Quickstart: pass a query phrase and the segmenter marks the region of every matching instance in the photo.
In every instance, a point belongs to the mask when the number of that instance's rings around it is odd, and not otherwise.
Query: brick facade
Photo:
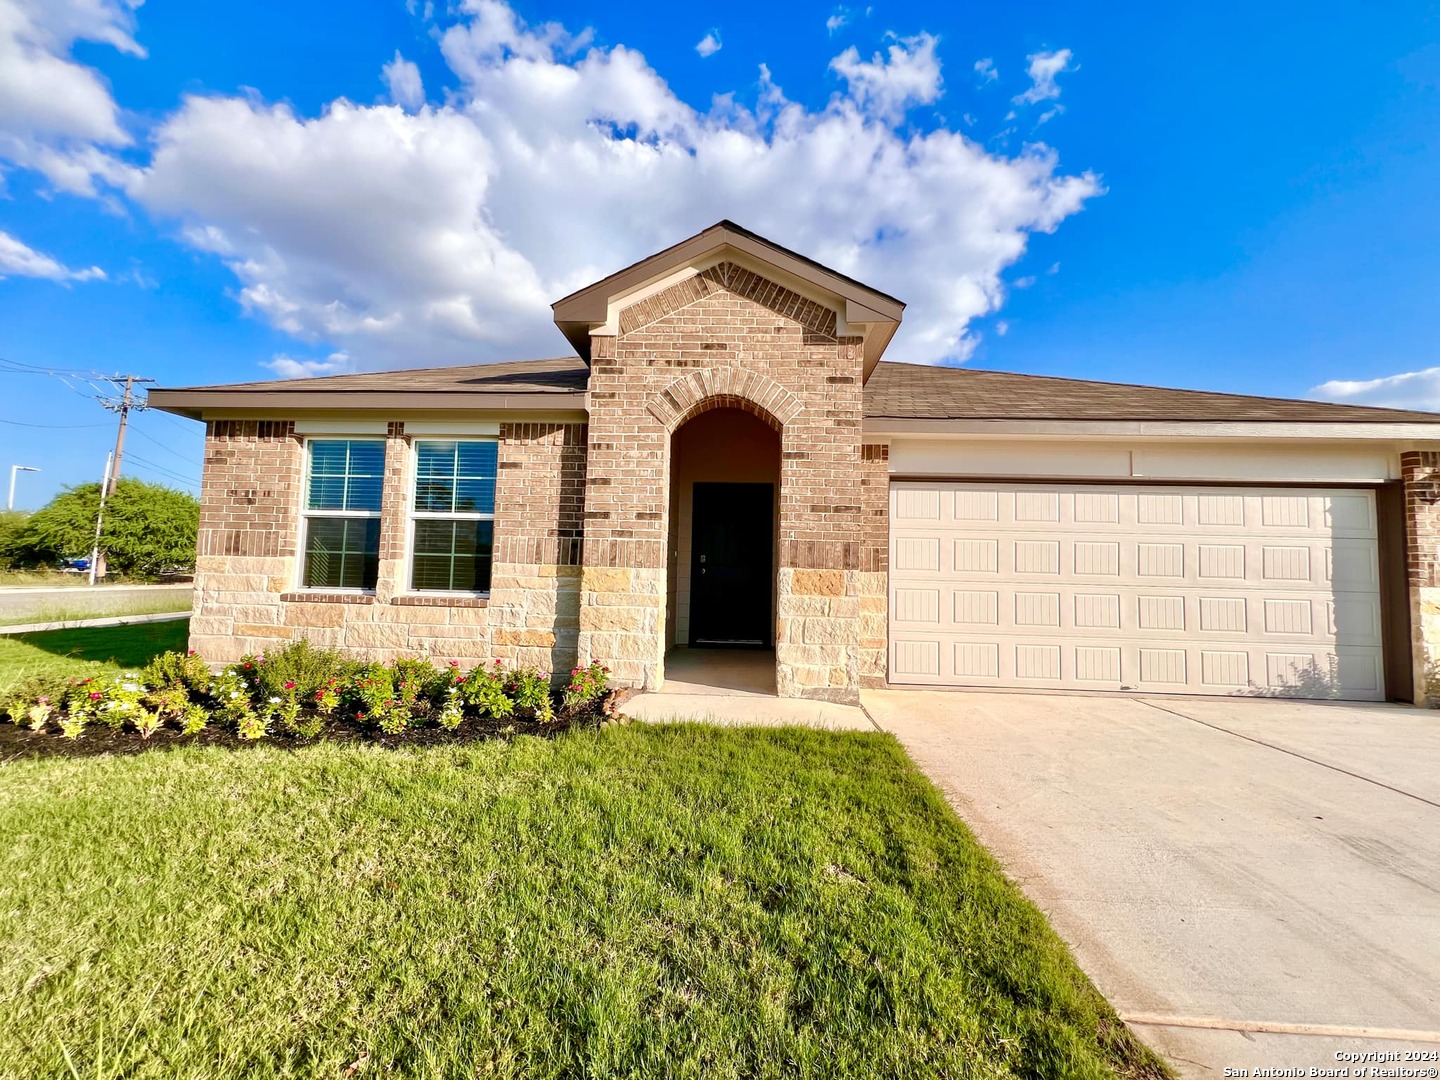
[[[191,646],[212,662],[227,662],[301,637],[375,660],[417,654],[469,663],[491,659],[565,673],[574,664],[578,626],[578,593],[585,476],[585,424],[521,423],[500,425],[495,518],[497,533],[489,598],[406,594],[409,518],[412,490],[410,440],[401,421],[388,423],[378,579],[373,595],[297,590],[305,445],[291,421],[225,420],[208,423]]]
[[[856,701],[861,680],[860,636],[862,593],[875,587],[861,576],[877,562],[857,479],[862,473],[861,436],[863,360],[861,339],[837,335],[836,313],[733,263],[725,261],[620,311],[618,335],[593,337],[584,563],[579,644],[580,661],[599,659],[611,664],[621,682],[653,688],[663,683],[671,435],[684,423],[708,408],[741,408],[764,420],[781,435],[776,646],[778,691],[783,695]]]
[[[1401,473],[1404,489],[1407,561],[1406,572],[1410,609],[1411,641],[1416,704],[1435,704],[1440,697],[1440,673],[1431,674],[1440,660],[1440,451],[1406,451],[1400,455]]]

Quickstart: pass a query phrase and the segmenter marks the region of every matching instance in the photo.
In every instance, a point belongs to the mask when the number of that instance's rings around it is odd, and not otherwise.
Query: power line
[[[135,434],[139,435],[160,448],[180,459],[188,464],[193,464],[193,460],[191,456],[182,453],[178,451],[150,435],[137,426],[134,429]]]
[[[55,425],[43,424],[35,424],[4,419],[0,419],[0,424],[33,428],[62,430],[70,430],[88,428],[108,427],[108,424]]]
[[[162,465],[155,463],[131,451],[130,456],[133,460],[146,466],[175,480],[190,484],[197,484],[201,482],[196,478],[180,474]]]

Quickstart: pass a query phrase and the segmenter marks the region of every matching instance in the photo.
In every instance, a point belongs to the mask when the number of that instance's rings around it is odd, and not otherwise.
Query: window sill
[[[282,602],[352,604],[362,605],[376,603],[374,593],[342,592],[301,590],[283,593],[279,596]]]
[[[488,607],[488,596],[444,594],[412,594],[395,595],[389,602],[393,605],[402,606],[429,607],[478,608]]]

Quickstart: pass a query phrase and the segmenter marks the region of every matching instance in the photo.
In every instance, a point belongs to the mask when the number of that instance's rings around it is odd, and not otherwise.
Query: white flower
[[[126,682],[122,684],[122,689],[127,691],[136,692],[140,690],[140,686],[138,684],[131,682]]]
[[[268,703],[275,704],[279,704],[282,699],[277,696],[273,696],[268,699]]]
[[[239,692],[232,690],[229,695],[229,698],[233,700],[239,696]]]

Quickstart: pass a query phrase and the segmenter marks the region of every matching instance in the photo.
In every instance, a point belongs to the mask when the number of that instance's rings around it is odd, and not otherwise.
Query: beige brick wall
[[[873,591],[874,539],[860,490],[863,345],[858,337],[837,337],[835,313],[739,266],[725,262],[620,312],[619,335],[592,338],[591,410],[579,651],[582,662],[593,657],[611,663],[620,681],[653,688],[663,681],[670,436],[683,422],[711,407],[739,407],[758,415],[781,433],[781,479],[778,546],[777,684],[782,695],[854,700],[861,682],[861,590]]]
[[[320,594],[297,590],[305,445],[289,421],[210,421],[207,435],[191,647],[216,664],[304,637],[317,644],[376,659],[423,655],[467,664],[493,659],[564,673],[574,666],[579,608],[579,560],[582,542],[586,436],[584,424],[505,424],[501,426],[492,589],[488,599],[405,595],[412,460],[402,422],[388,424],[378,579],[374,595]]]

